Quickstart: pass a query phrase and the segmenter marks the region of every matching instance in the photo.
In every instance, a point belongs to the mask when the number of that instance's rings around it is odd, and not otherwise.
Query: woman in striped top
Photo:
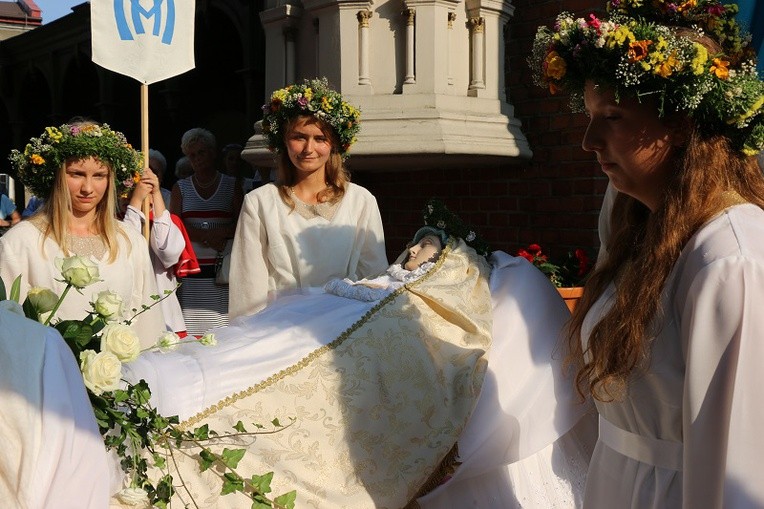
[[[201,272],[186,278],[179,291],[179,297],[188,333],[192,335],[200,335],[212,327],[221,326],[228,324],[228,286],[215,284],[215,262],[233,237],[243,197],[241,189],[234,178],[218,172],[215,163],[217,151],[215,137],[210,131],[200,128],[193,128],[182,136],[181,147],[184,155],[188,157],[194,170],[191,176],[178,181],[172,189],[171,212],[178,215],[183,219],[201,268]]]

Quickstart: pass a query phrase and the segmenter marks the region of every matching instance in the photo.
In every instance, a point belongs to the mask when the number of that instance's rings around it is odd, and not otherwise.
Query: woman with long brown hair
[[[275,91],[265,109],[263,128],[271,149],[276,152],[278,174],[276,182],[265,185],[246,195],[234,241],[231,264],[229,313],[233,317],[257,312],[278,296],[305,288],[321,286],[332,278],[358,279],[382,273],[387,267],[382,223],[375,197],[364,188],[352,183],[343,162],[359,128],[359,111],[343,100],[340,94],[330,88],[325,80],[311,80]]]
[[[581,146],[594,154],[617,193],[609,220],[610,234],[570,325],[570,360],[576,371],[576,385],[583,395],[593,396],[600,416],[600,435],[589,468],[584,505],[591,508],[763,507],[764,495],[759,469],[764,451],[764,415],[757,392],[764,382],[759,362],[764,356],[764,242],[764,179],[754,156],[764,149],[764,88],[734,20],[735,9],[714,0],[682,3],[609,1],[609,18],[576,19],[561,13],[553,30],[539,29],[532,59],[538,82],[554,91],[567,90],[591,119]]]

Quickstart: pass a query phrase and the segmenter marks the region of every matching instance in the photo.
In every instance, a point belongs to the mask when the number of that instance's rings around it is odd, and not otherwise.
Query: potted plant
[[[519,249],[517,255],[526,259],[543,272],[557,289],[572,313],[583,292],[583,282],[593,266],[585,250],[579,248],[568,252],[563,260],[553,261],[544,253],[539,244],[531,244],[525,248]]]

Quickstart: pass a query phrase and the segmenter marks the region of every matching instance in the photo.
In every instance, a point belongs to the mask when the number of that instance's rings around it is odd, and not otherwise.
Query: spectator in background
[[[31,216],[43,205],[44,201],[38,197],[34,195],[32,195],[27,203],[26,208],[22,211],[21,216],[23,220]]]
[[[222,156],[223,168],[224,173],[235,178],[242,188],[244,195],[253,189],[253,171],[249,164],[241,158],[243,147],[238,144],[227,144],[221,151]]]
[[[21,220],[21,216],[17,210],[14,202],[6,194],[0,194],[0,227],[9,227],[14,225]]]
[[[179,180],[189,177],[193,174],[193,168],[187,156],[183,156],[177,160],[175,166],[175,175],[178,181]]]
[[[188,334],[201,335],[212,327],[228,325],[228,285],[216,285],[216,261],[222,258],[234,235],[243,197],[242,189],[234,177],[220,173],[216,167],[217,149],[215,136],[209,131],[201,128],[192,128],[182,136],[181,148],[193,167],[193,175],[177,181],[173,188],[170,212],[181,217],[192,243],[201,271],[186,278],[179,293],[179,297]]]

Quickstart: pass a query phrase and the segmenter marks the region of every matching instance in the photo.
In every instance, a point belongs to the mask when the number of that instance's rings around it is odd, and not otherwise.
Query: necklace
[[[205,190],[210,188],[217,182],[219,174],[216,171],[216,173],[212,180],[211,180],[204,184],[201,183],[196,175],[192,175],[192,178],[196,186],[200,189],[205,189]]]

